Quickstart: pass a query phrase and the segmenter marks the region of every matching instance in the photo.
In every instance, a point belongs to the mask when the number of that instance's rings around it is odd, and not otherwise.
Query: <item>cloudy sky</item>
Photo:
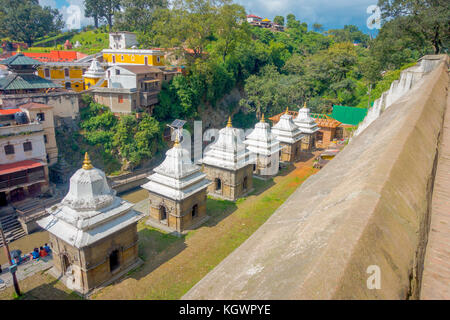
[[[285,16],[292,12],[297,18],[297,19],[310,25],[314,23],[321,23],[326,29],[335,28],[341,28],[347,24],[352,24],[356,25],[365,32],[373,32],[366,27],[366,22],[370,15],[366,11],[369,6],[377,4],[377,0],[234,0],[246,8],[247,12],[271,19],[277,15]],[[92,23],[89,19],[84,17],[84,13],[83,0],[40,0],[41,5],[47,5],[60,9],[64,17],[68,24],[76,22],[73,18],[80,16],[79,20],[82,26]]]

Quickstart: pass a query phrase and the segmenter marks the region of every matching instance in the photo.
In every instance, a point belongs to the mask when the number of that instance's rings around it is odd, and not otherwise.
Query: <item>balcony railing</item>
[[[43,131],[43,125],[40,123],[28,123],[30,124],[17,125],[13,125],[0,127],[0,138],[5,137],[7,137],[19,135],[24,135],[31,134],[35,132],[38,132]]]
[[[30,184],[45,180],[45,175],[44,170],[39,170],[41,171],[36,171],[32,172],[22,171],[12,174],[8,174],[0,176],[0,190],[14,187],[22,185]]]

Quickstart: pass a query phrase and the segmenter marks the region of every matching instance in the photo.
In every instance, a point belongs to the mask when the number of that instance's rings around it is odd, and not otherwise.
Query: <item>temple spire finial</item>
[[[285,113],[285,114],[289,114],[289,108],[287,106]]]
[[[302,107],[307,108],[307,105],[305,100],[304,105],[304,106]]]
[[[19,44],[17,47],[17,53],[21,53],[20,46]]]
[[[227,122],[227,127],[231,128],[232,127],[232,123],[231,116],[229,116],[228,123]]]
[[[174,145],[174,147],[179,147],[180,146],[179,135],[178,137],[178,133],[177,131]]]
[[[262,115],[261,122],[264,123],[265,122],[265,118],[264,113]]]
[[[85,170],[89,170],[93,169],[93,167],[90,160],[88,153],[86,152],[85,154],[85,158],[84,159],[82,168]]]

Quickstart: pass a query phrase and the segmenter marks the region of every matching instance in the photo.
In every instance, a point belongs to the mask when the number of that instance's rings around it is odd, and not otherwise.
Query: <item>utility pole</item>
[[[18,282],[16,277],[16,273],[17,267],[16,265],[13,266],[10,253],[8,244],[4,235],[2,225],[0,221],[0,236],[3,242],[3,243],[5,250],[6,258],[7,256],[10,266],[10,270],[12,275],[15,291],[18,296],[22,295],[21,294]]]

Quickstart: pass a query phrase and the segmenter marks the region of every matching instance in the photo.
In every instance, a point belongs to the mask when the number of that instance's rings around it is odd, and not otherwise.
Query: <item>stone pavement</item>
[[[22,280],[27,278],[39,272],[47,270],[52,267],[52,256],[51,255],[39,259],[39,261],[28,261],[19,265],[16,274],[17,278],[19,282]],[[0,275],[0,291],[8,287],[13,285],[12,276],[8,269],[10,264],[6,264],[1,266],[3,271]]]
[[[431,221],[428,241],[425,258],[421,292],[420,298],[424,300],[450,300],[450,94],[447,99],[447,108],[445,116],[442,140],[437,168],[433,194],[432,204]]]

